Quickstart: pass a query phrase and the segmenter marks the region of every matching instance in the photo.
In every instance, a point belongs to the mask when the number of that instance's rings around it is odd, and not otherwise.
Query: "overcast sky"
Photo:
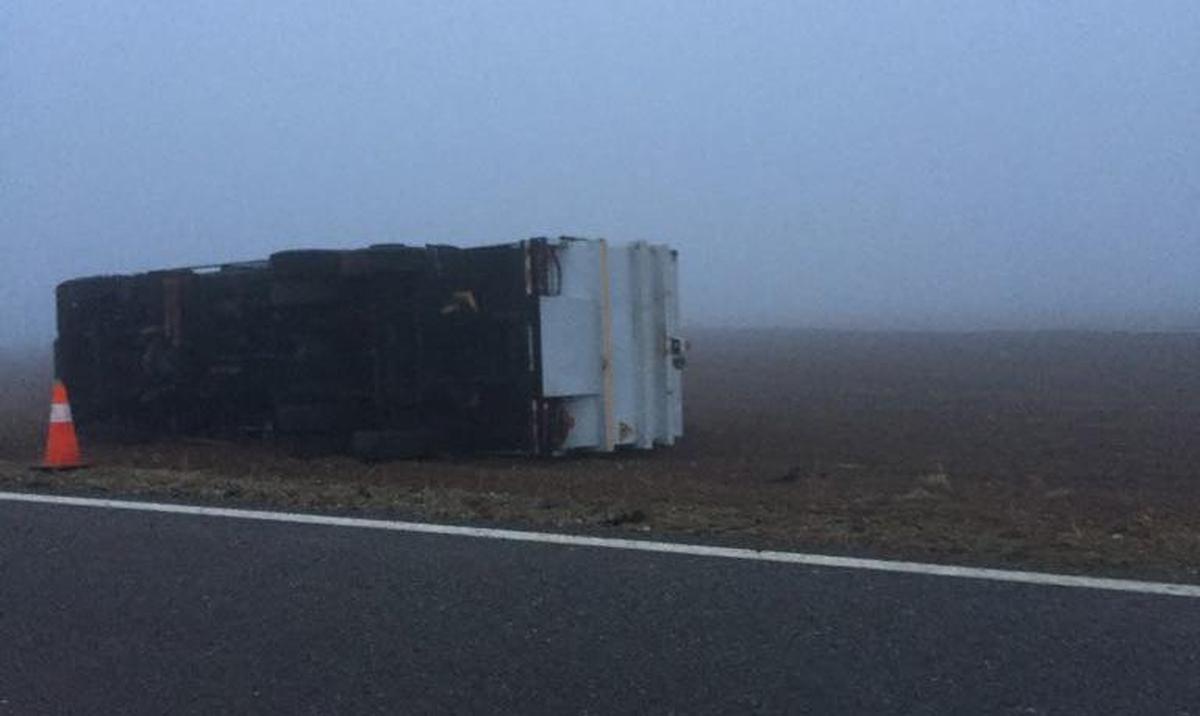
[[[682,251],[685,314],[692,323],[753,323],[832,327],[1003,328],[1022,326],[1156,327],[1200,320],[1200,2],[649,2],[398,2],[5,0],[0,15],[0,343],[47,339],[53,332],[52,286],[71,276],[260,257],[286,247],[356,246],[380,241],[479,243],[561,234],[667,241]]]

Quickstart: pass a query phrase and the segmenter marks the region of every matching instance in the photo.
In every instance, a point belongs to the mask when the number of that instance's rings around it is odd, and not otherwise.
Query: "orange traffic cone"
[[[46,446],[43,463],[35,467],[48,470],[70,469],[84,467],[73,423],[66,389],[61,381],[56,380],[53,385],[52,400]]]

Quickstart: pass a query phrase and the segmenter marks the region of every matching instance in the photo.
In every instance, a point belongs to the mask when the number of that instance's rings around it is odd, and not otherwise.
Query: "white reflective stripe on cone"
[[[69,404],[63,403],[61,404],[52,404],[50,414],[50,423],[67,423],[72,422],[71,410]]]

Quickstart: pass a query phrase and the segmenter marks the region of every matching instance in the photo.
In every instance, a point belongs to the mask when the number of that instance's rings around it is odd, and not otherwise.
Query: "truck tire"
[[[278,405],[275,412],[276,419],[275,424],[278,432],[288,434],[312,434],[335,433],[341,430],[345,424],[345,409],[336,403],[290,403]]]
[[[300,280],[278,280],[272,283],[270,299],[272,305],[276,307],[310,306],[337,302],[339,295],[338,287],[329,280]]]
[[[431,454],[433,442],[431,434],[425,430],[409,429],[411,430],[374,430],[353,432],[350,450],[352,455],[362,460],[373,461],[422,457]]]
[[[331,278],[338,276],[341,272],[342,256],[344,252],[336,250],[291,250],[272,254],[269,259],[271,270],[280,277],[310,279]]]

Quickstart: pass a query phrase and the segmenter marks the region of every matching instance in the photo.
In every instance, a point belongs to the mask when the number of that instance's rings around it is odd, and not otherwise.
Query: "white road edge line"
[[[846,557],[778,551],[758,551],[752,549],[566,534],[308,514],[211,507],[193,505],[115,500],[29,493],[0,492],[0,501],[112,509],[216,517],[284,523],[345,527],[583,547],[601,548],[838,568],[959,578],[1172,596],[1200,598],[1200,585],[1138,581],[1047,573]]]

